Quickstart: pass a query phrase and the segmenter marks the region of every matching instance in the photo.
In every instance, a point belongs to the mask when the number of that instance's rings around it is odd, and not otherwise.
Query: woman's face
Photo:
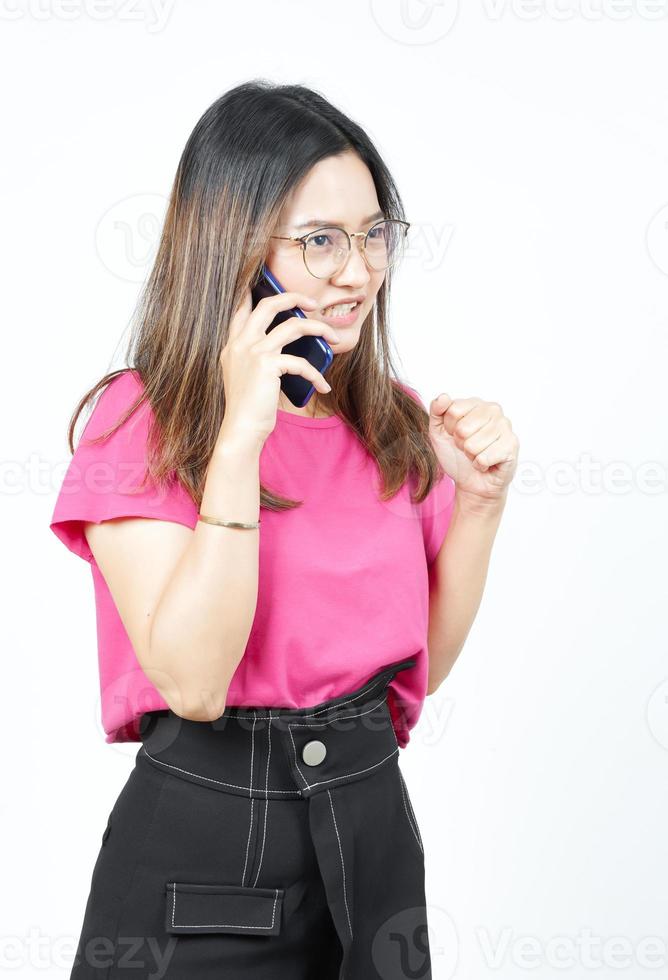
[[[322,320],[332,325],[340,338],[337,344],[328,340],[334,355],[353,349],[359,339],[361,327],[374,302],[377,293],[384,280],[385,272],[369,269],[357,244],[363,239],[354,239],[346,264],[330,279],[320,279],[311,275],[304,264],[301,247],[296,243],[272,239],[265,261],[270,270],[286,290],[302,292],[312,297],[319,304],[317,309],[304,311],[308,317]],[[274,234],[290,236],[302,236],[324,225],[337,225],[349,232],[366,231],[382,216],[373,180],[367,167],[353,150],[339,155],[326,158],[315,165],[286,201]],[[350,317],[325,317],[324,312],[328,307],[350,302],[354,299],[362,300]]]

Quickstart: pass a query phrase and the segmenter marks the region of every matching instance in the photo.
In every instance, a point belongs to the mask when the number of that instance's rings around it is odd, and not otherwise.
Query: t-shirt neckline
[[[301,416],[283,409],[277,408],[277,419],[287,423],[305,427],[318,428],[323,428],[336,426],[342,424],[343,420],[341,417],[336,415],[324,417],[313,417]]]

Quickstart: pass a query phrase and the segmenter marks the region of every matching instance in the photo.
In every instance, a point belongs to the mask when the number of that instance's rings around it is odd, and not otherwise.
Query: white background
[[[391,323],[402,370],[427,403],[440,392],[499,401],[520,439],[520,462],[494,548],[483,602],[460,659],[438,693],[428,700],[401,761],[425,843],[434,978],[451,980],[651,977],[668,975],[666,808],[668,804],[668,664],[666,660],[666,302],[668,278],[668,0],[561,0],[527,2],[392,0],[205,2],[0,0],[0,61],[2,76],[3,459],[4,655],[3,663],[3,870],[0,969],[15,977],[68,977],[92,870],[108,813],[132,766],[138,745],[108,746],[100,724],[94,604],[89,566],[65,550],[47,526],[69,456],[64,434],[78,398],[108,370],[121,366],[126,333],[180,153],[198,117],[225,89],[256,76],[313,86],[367,129],[397,180],[419,244],[396,278]]]

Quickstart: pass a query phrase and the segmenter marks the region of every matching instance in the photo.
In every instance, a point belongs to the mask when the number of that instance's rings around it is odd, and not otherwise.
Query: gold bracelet
[[[260,520],[252,523],[248,523],[233,521],[225,521],[203,515],[198,512],[198,520],[204,521],[204,522],[216,525],[239,528],[258,528],[260,525]]]

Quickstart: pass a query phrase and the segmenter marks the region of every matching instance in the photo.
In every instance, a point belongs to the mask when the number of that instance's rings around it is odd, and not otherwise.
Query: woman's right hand
[[[304,357],[281,353],[282,348],[299,337],[310,334],[321,337],[333,344],[339,339],[333,328],[322,321],[312,318],[290,317],[267,333],[267,329],[278,313],[298,306],[306,312],[317,308],[317,302],[305,294],[294,292],[285,292],[261,299],[253,310],[250,287],[232,318],[228,340],[220,356],[225,398],[225,411],[219,439],[239,438],[263,443],[275,427],[281,376],[286,373],[303,376],[324,394],[331,389],[323,375]]]

